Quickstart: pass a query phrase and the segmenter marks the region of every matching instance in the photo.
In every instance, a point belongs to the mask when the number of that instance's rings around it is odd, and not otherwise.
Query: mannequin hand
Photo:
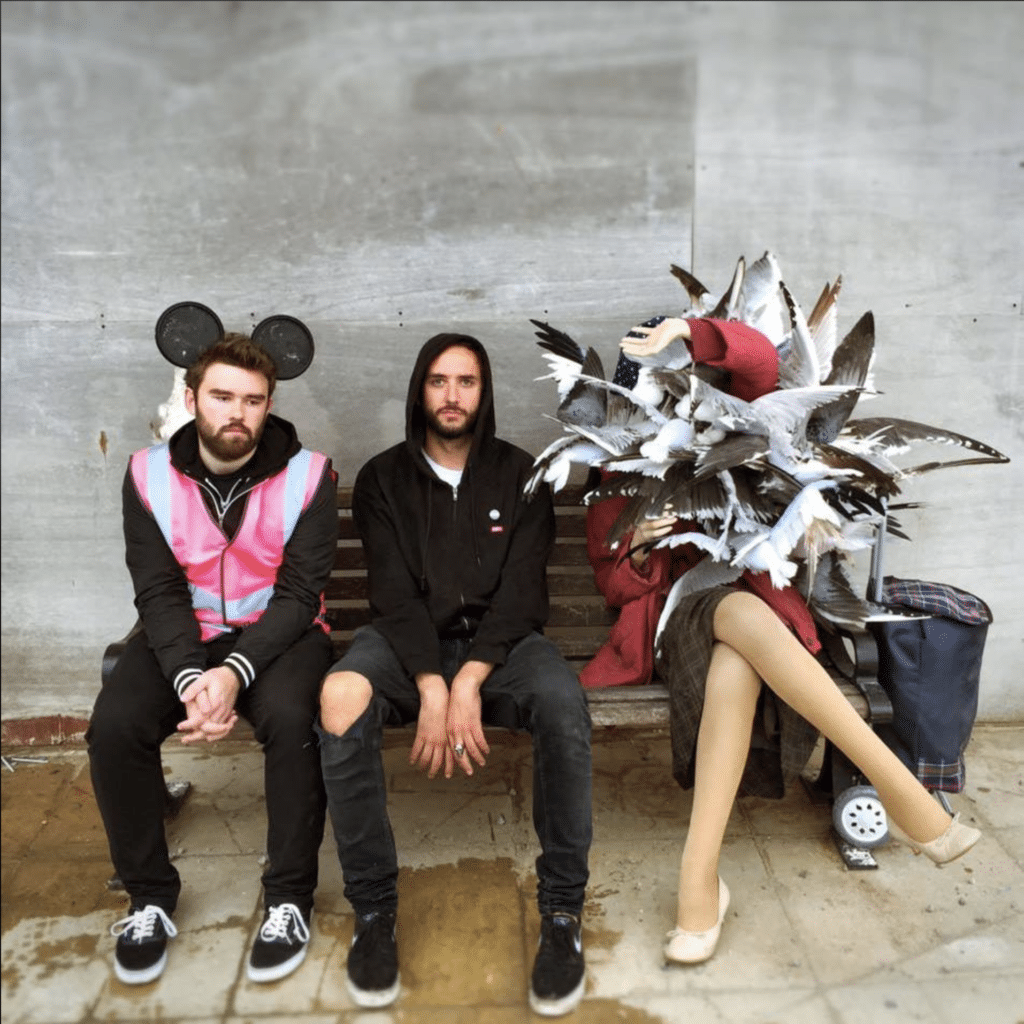
[[[642,339],[630,337],[623,338],[620,343],[620,347],[625,354],[631,356],[647,356],[657,354],[677,340],[690,338],[690,324],[685,318],[667,318],[654,328],[638,327],[633,330],[647,335]]]

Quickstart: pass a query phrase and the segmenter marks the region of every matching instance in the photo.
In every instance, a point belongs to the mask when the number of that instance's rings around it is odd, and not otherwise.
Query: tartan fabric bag
[[[920,618],[870,623],[878,647],[879,681],[893,702],[893,724],[879,726],[877,731],[927,789],[959,792],[964,788],[966,771],[963,753],[970,738],[978,707],[979,681],[983,649],[992,614],[984,600],[950,585],[887,577],[883,579],[882,602],[894,610],[922,613]]]

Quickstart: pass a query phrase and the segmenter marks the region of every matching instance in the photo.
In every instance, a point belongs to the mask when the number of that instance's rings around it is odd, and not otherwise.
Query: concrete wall
[[[129,453],[153,440],[151,423],[172,389],[173,371],[154,348],[153,324],[167,305],[190,298],[215,308],[228,329],[245,329],[272,312],[298,315],[314,329],[318,354],[309,373],[279,388],[277,408],[350,479],[366,457],[398,438],[407,372],[422,340],[450,326],[481,336],[493,354],[499,383],[499,430],[535,453],[553,438],[553,391],[527,318],[547,318],[613,360],[621,333],[642,318],[686,305],[668,265],[689,267],[714,291],[726,288],[737,258],[774,250],[796,298],[809,309],[823,285],[842,273],[841,331],[871,308],[878,324],[877,379],[886,393],[867,410],[919,419],[979,437],[1014,458],[1012,465],[957,468],[920,479],[904,492],[927,507],[903,517],[914,543],[888,546],[888,571],[954,583],[985,597],[995,612],[982,675],[982,719],[1024,719],[1020,608],[1022,467],[1022,243],[1024,235],[1024,6],[1016,3],[249,3],[3,3],[2,8],[2,238],[3,720],[88,713],[98,686],[102,648],[135,620],[120,531],[120,485]]]

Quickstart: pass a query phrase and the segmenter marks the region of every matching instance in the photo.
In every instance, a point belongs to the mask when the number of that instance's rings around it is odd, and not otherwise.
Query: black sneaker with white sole
[[[305,958],[310,937],[307,919],[296,905],[291,903],[282,903],[267,908],[258,934],[252,948],[247,968],[247,976],[251,981],[262,983],[280,980],[295,971]]]
[[[579,917],[566,912],[557,912],[543,915],[538,950],[532,974],[529,1001],[533,1011],[542,1016],[559,1016],[571,1012],[581,1000],[585,983],[585,965],[582,947],[581,924]]]
[[[400,985],[395,934],[395,911],[376,911],[356,915],[354,934],[347,961],[347,990],[358,1007],[377,1008],[390,1005],[397,997]]]
[[[112,926],[111,934],[117,937],[114,966],[117,978],[127,984],[145,984],[156,980],[163,972],[167,962],[167,940],[177,935],[177,930],[167,913],[158,906],[150,904],[142,907],[132,907],[128,915]]]

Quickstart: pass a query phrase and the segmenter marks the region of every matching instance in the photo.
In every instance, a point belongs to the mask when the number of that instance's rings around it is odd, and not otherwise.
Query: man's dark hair
[[[246,335],[238,332],[226,332],[222,340],[203,352],[186,372],[185,385],[197,395],[207,369],[216,362],[263,374],[268,381],[268,398],[273,395],[277,377],[276,366],[273,360],[265,350]]]

